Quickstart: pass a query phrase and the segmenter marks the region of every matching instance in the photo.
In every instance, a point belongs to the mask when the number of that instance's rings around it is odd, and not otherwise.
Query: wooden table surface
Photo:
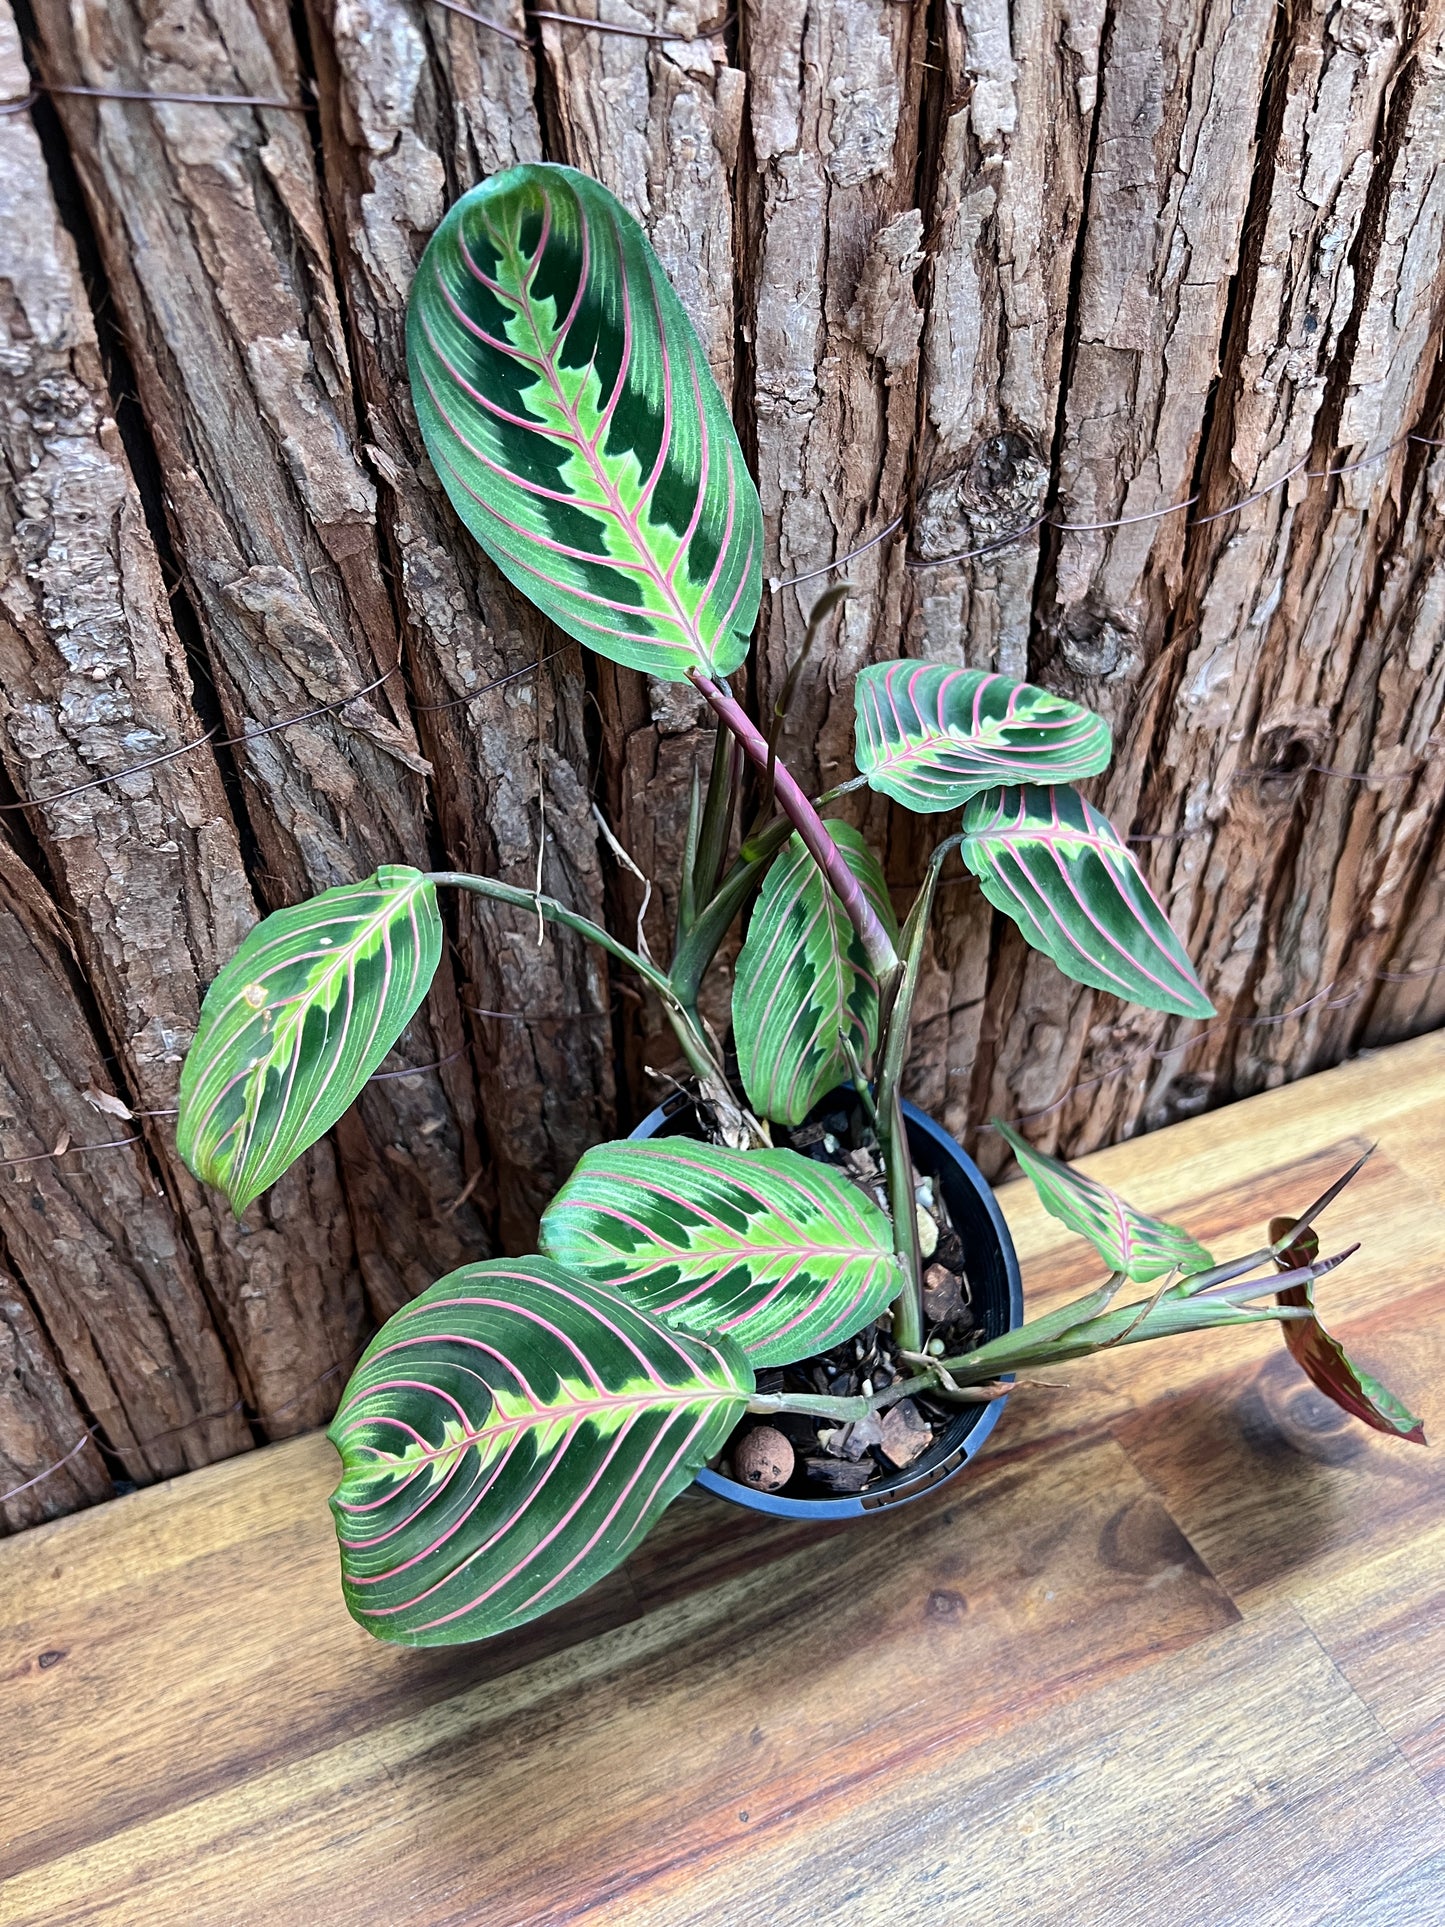
[[[895,1513],[825,1530],[766,1522],[687,1494],[628,1566],[574,1606],[502,1641],[443,1653],[387,1649],[357,1630],[342,1610],[326,1499],[336,1461],[320,1435],[266,1449],[0,1542],[0,1918],[9,1927],[96,1922],[195,1927],[425,1927],[580,1922],[589,1927],[948,1927],[977,1917],[1075,1927],[1435,1927],[1445,1916],[1445,1500],[1437,1454],[1368,1432],[1313,1392],[1269,1328],[1140,1347],[1070,1367],[1071,1389],[1016,1393],[978,1464],[944,1491]],[[1326,1317],[1439,1433],[1445,1410],[1445,1034],[1436,1034],[1086,1160],[1142,1206],[1178,1217],[1219,1253],[1248,1248],[1273,1210],[1299,1208],[1367,1142],[1380,1148],[1324,1225],[1363,1251],[1320,1291]],[[1002,1193],[1035,1309],[1093,1281],[1091,1256],[1015,1185]]]

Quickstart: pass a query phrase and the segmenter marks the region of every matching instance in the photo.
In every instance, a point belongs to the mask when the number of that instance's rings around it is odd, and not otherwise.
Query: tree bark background
[[[485,174],[526,158],[564,159],[602,178],[642,219],[730,396],[764,501],[769,573],[751,694],[766,703],[798,646],[825,568],[869,542],[791,716],[786,747],[804,782],[849,773],[855,670],[897,653],[1024,673],[1107,714],[1118,756],[1093,793],[1135,842],[1220,1011],[1208,1026],[1135,1010],[1060,979],[961,880],[944,889],[921,1004],[912,1093],[1000,1170],[990,1114],[1017,1120],[1046,1148],[1078,1152],[1442,1022],[1445,1002],[1445,0],[745,0],[725,22],[688,0],[563,0],[624,34],[535,19],[515,0],[474,0],[492,27],[429,0],[36,0],[0,4],[0,94],[20,102],[33,86],[261,96],[305,110],[54,95],[0,121],[0,947],[0,1528],[13,1528],[324,1419],[374,1321],[464,1257],[526,1247],[547,1194],[583,1149],[656,1100],[668,1034],[604,959],[476,900],[448,907],[450,946],[433,995],[351,1117],[237,1225],[179,1164],[169,1110],[205,984],[259,912],[391,860],[487,869],[550,891],[630,933],[641,891],[598,840],[594,802],[658,888],[648,934],[663,955],[689,786],[713,739],[692,695],[583,658],[513,594],[460,530],[423,454],[404,384],[403,311],[414,263],[447,203]],[[923,826],[854,797],[904,903],[927,850]]]

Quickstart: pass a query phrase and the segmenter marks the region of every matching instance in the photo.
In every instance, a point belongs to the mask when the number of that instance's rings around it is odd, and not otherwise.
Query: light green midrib
[[[537,354],[547,372],[551,393],[578,437],[573,445],[608,498],[620,525],[632,538],[634,553],[643,564],[658,591],[666,598],[682,629],[686,647],[690,647],[703,668],[712,668],[711,653],[703,640],[695,618],[684,608],[667,576],[636,534],[634,520],[624,508],[621,496],[604,463],[600,450],[583,434],[574,404],[566,397],[553,362],[561,337],[550,353],[544,345],[528,293],[521,299],[520,312],[529,328]],[[517,287],[526,288],[525,278],[520,272],[520,255],[513,236],[508,236],[513,274]],[[640,642],[658,642],[654,637],[636,638]]]

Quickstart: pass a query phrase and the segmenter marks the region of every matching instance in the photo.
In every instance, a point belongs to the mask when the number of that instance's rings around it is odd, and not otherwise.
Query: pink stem
[[[814,806],[780,759],[772,767],[776,803],[795,829],[841,901],[862,942],[869,963],[883,989],[898,967],[898,957],[889,937]],[[690,678],[760,772],[766,777],[769,769],[769,746],[756,725],[724,686],[694,669]]]

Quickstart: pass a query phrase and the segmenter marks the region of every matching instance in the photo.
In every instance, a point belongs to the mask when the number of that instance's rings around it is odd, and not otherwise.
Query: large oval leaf
[[[1068,787],[1025,787],[992,791],[967,806],[961,852],[991,903],[1014,919],[1029,943],[1049,956],[1068,977],[1146,1006],[1194,1017],[1212,1017],[1214,1008],[1201,987],[1188,956],[1133,857],[1108,820]]]
[[[363,883],[337,887],[266,918],[252,931],[210,987],[180,1079],[177,1147],[194,1174],[224,1190],[238,1214],[341,1116],[399,1037],[429,988],[441,954],[442,931],[433,884],[422,873],[404,866],[384,866]]]
[[[796,833],[768,870],[736,967],[732,1000],[734,1036],[742,1079],[752,1106],[761,1115],[785,1124],[800,1123],[820,1098],[851,1074],[844,1038],[865,1064],[878,1041],[878,985],[854,926]],[[898,932],[879,863],[860,834],[845,822],[828,822],[828,831],[893,942]]]
[[[1090,710],[1030,684],[988,672],[904,660],[868,666],[855,683],[856,761],[870,786],[918,813],[935,813],[958,808],[983,791],[1001,784],[1072,782],[1105,769],[1112,753],[1108,722]]]
[[[391,1318],[361,1358],[328,1434],[343,1460],[343,1478],[331,1500],[341,1551],[344,1595],[353,1617],[375,1636],[412,1646],[448,1644],[489,1636],[522,1624],[582,1592],[627,1556],[664,1508],[722,1446],[753,1390],[753,1371],[730,1341],[679,1334],[605,1287],[574,1278],[543,1257],[467,1265],[443,1279]]]
[[[820,1163],[790,1151],[737,1151],[680,1141],[610,1143],[588,1152],[542,1218],[543,1248],[571,1272],[614,1285],[632,1301],[681,1328],[724,1334],[741,1346],[756,1367],[787,1364],[845,1340],[878,1316],[900,1289],[889,1221],[858,1187]]]
[[[684,680],[693,668],[724,676],[743,661],[761,597],[762,513],[732,423],[690,323],[639,225],[604,187],[570,168],[532,163],[498,174],[457,201],[433,236],[418,269],[408,310],[408,354],[414,400],[429,453],[460,517],[510,580],[571,635],[605,656],[667,680]]]
[[[1047,1213],[1086,1238],[1113,1271],[1135,1282],[1149,1282],[1177,1269],[1186,1274],[1207,1269],[1214,1263],[1210,1253],[1182,1228],[1142,1213],[1105,1185],[1031,1146],[1020,1133],[996,1118],[992,1123],[1013,1151],[1024,1173],[1031,1181]]]

